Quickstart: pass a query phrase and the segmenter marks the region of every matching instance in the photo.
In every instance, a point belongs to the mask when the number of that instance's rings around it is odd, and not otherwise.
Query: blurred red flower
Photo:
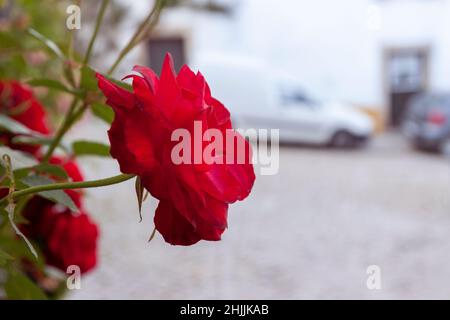
[[[81,211],[77,214],[73,214],[69,209],[65,208],[61,212],[57,206],[53,205],[51,206],[46,206],[40,214],[39,221],[36,226],[38,229],[40,238],[44,243],[43,250],[47,263],[66,272],[68,266],[73,265],[78,265],[82,273],[87,272],[94,268],[97,262],[97,241],[99,233],[97,225],[91,221],[89,217],[85,212]]]
[[[23,124],[26,127],[42,134],[48,134],[49,130],[46,117],[46,112],[44,108],[34,96],[32,92],[26,85],[14,80],[9,81],[1,80],[0,83],[0,112]],[[40,147],[36,145],[22,144],[12,144],[11,139],[15,136],[9,133],[0,132],[0,141],[9,146],[16,149],[35,154],[39,151]]]
[[[24,209],[23,214],[29,223],[19,226],[26,235],[39,243],[45,256],[46,263],[60,269],[65,273],[69,265],[78,265],[83,273],[87,272],[96,266],[97,258],[97,241],[99,233],[98,227],[91,220],[83,208],[81,190],[64,190],[80,210],[78,214],[72,213],[69,209],[38,196],[33,197]],[[50,133],[47,124],[47,115],[44,108],[33,95],[32,91],[25,85],[17,81],[0,81],[0,112],[23,124],[30,129],[43,134]],[[52,157],[49,163],[62,166],[72,181],[78,182],[84,180],[81,171],[74,160],[57,157]],[[5,132],[0,132],[0,141],[14,149],[20,150],[31,153],[38,158],[39,146],[12,143],[13,134]],[[3,188],[0,192],[1,198],[7,195],[7,189]]]
[[[114,109],[115,118],[109,133],[111,148],[111,155],[118,160],[122,173],[140,175],[144,187],[156,198],[160,200],[154,219],[156,228],[168,243],[175,245],[191,245],[201,240],[219,240],[227,225],[228,204],[246,198],[251,191],[255,178],[253,167],[250,160],[251,146],[241,135],[236,135],[245,147],[247,156],[243,164],[186,164],[175,164],[171,159],[171,151],[176,143],[170,139],[174,130],[183,128],[194,134],[194,121],[200,121],[204,130],[212,128],[217,129],[225,136],[225,131],[232,129],[229,112],[219,101],[212,97],[208,84],[200,73],[195,74],[185,65],[177,76],[174,71],[171,57],[167,54],[160,78],[149,68],[137,66],[132,70],[139,72],[142,76],[132,75],[128,76],[133,79],[133,93],[118,86],[101,75],[97,74],[99,88],[103,91],[109,105]],[[220,153],[226,154],[230,151],[225,147]],[[200,144],[199,148],[204,149],[205,144]]]
[[[32,198],[25,208],[23,214],[29,223],[21,226],[22,231],[29,237],[40,243],[43,252],[47,263],[66,272],[68,266],[73,265],[78,265],[83,273],[90,271],[96,265],[97,257],[97,241],[99,234],[98,228],[83,208],[82,198],[82,194],[80,190],[65,190],[80,210],[80,213],[73,213],[67,208],[40,197],[36,197]],[[65,170],[72,181],[83,181],[83,177],[79,168],[74,160],[69,160],[58,157],[52,157],[49,162],[56,165],[61,165]]]

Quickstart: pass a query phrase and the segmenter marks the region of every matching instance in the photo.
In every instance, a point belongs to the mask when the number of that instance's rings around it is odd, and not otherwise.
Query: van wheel
[[[336,148],[349,148],[354,146],[355,144],[355,140],[354,136],[350,133],[346,131],[337,131],[333,136],[330,143],[330,146]]]

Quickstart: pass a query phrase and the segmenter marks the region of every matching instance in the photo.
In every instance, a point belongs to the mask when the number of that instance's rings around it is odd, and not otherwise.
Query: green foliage
[[[65,62],[66,58],[63,53],[56,43],[34,29],[30,28],[26,31],[35,38],[40,41],[54,54],[60,59]]]
[[[73,37],[77,31],[69,31],[65,26],[67,16],[64,10],[74,1],[62,0],[48,0],[44,1],[26,0],[8,0],[8,14],[3,16],[0,22],[0,79],[15,79],[34,87],[38,98],[55,120],[62,115],[56,106],[65,98],[75,98],[81,101],[89,98],[91,103],[100,103],[102,99],[99,95],[94,71],[90,67],[80,65],[80,54],[73,51]],[[44,274],[45,260],[41,250],[41,244],[28,239],[22,234],[20,225],[28,223],[21,212],[31,198],[26,196],[11,202],[5,198],[10,187],[17,192],[27,188],[68,181],[68,175],[62,166],[39,161],[29,154],[0,145],[0,226],[0,298],[21,299],[47,299],[46,293],[40,288],[39,282],[29,270],[38,271]],[[6,114],[0,104],[0,134],[8,133],[14,136],[11,141],[16,145],[20,144],[49,146],[54,143],[54,137],[45,136],[30,129],[10,117],[22,107],[18,107]],[[63,190],[43,191],[37,195],[67,207],[74,211],[79,211],[70,197]],[[104,147],[85,146],[80,145],[76,148],[80,153],[105,155]],[[97,114],[106,119],[112,115],[97,106]],[[2,157],[7,154],[11,163],[11,169]],[[59,142],[57,147],[61,147],[67,154],[71,151]],[[0,1],[0,10],[4,9]]]
[[[8,254],[14,258],[7,261],[7,266],[13,267],[22,260],[33,261],[37,270],[43,270],[45,266],[44,256],[37,245],[36,248],[38,255],[37,260],[33,255],[26,244],[22,241],[18,241],[15,236],[13,239],[10,235],[14,235],[13,231],[9,232],[3,232],[4,234],[0,238],[1,249]],[[20,215],[16,215],[14,221],[17,223],[21,223],[21,220],[25,220]]]
[[[6,165],[1,157],[5,154],[9,156],[13,165],[13,169],[20,169],[35,166],[38,164],[37,160],[25,153],[17,150],[13,150],[5,146],[0,146],[0,164],[3,168]]]
[[[114,112],[110,106],[100,103],[95,103],[91,106],[91,110],[94,115],[108,124],[112,123],[114,119]]]
[[[88,155],[93,156],[110,157],[110,150],[109,146],[98,142],[86,141],[82,140],[84,141],[76,141],[72,144],[72,148],[75,155],[80,156],[84,156]]]
[[[1,130],[16,134],[33,135],[37,136],[41,134],[34,131],[23,125],[19,122],[15,120],[10,117],[0,114],[0,128]]]
[[[32,172],[37,173],[44,175],[48,175],[53,177],[58,178],[65,180],[69,179],[67,173],[62,166],[54,165],[46,163],[42,163],[37,165],[13,171],[16,177],[17,178],[22,179],[24,178]]]
[[[78,212],[78,209],[70,197],[64,191],[60,190],[52,190],[50,191],[44,191],[37,193],[42,197],[59,204],[61,204],[68,208],[74,212]],[[54,180],[47,177],[36,175],[32,175],[21,179],[21,182],[25,184],[26,186],[31,187],[52,184],[56,182]]]
[[[22,45],[18,38],[14,37],[13,33],[9,32],[0,32],[0,49],[22,49]]]
[[[28,80],[28,84],[32,86],[41,87],[47,87],[47,88],[56,90],[76,95],[81,97],[82,92],[79,90],[70,89],[59,81],[51,79],[33,79],[29,81]]]
[[[62,166],[47,164],[49,163],[42,163],[38,165],[31,168],[31,170],[33,170],[38,173],[47,174],[51,175],[52,176],[66,180],[69,178],[67,174],[67,173]]]
[[[28,300],[32,299],[39,300],[48,300],[46,295],[39,286],[34,283],[31,279],[22,273],[17,271],[11,271],[9,275],[4,287],[6,294],[9,299],[19,299]]]
[[[81,75],[80,88],[84,89],[87,91],[98,91],[97,82],[95,75],[95,71],[94,71],[88,66],[83,66],[81,69]]]
[[[54,140],[50,137],[42,136],[16,136],[11,139],[12,143],[16,144],[37,145],[46,146],[50,145],[53,141]],[[58,147],[62,150],[68,154],[69,150],[67,146],[61,143]]]
[[[0,266],[5,266],[7,262],[15,260],[14,259],[14,258],[6,252],[1,249],[0,250]]]
[[[67,30],[61,27],[65,22],[65,16],[63,8],[69,3],[68,1],[54,0],[39,1],[27,0],[17,0],[13,1],[9,1],[12,5],[6,25],[2,21],[3,27],[0,36],[0,77],[5,78],[23,78],[31,76],[36,76],[40,74],[57,74],[56,68],[61,62],[54,59],[47,59],[40,64],[31,66],[26,61],[30,54],[36,53],[43,50],[48,50],[37,37],[52,39],[52,43],[58,48],[57,42],[66,47],[67,37]],[[29,26],[33,28],[35,36],[31,35],[28,30]]]

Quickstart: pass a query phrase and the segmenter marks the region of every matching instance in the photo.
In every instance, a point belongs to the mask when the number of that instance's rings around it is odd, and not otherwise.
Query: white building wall
[[[219,14],[197,13],[184,9],[171,10],[164,15],[161,24],[161,30],[177,32],[182,31],[188,39],[188,58],[194,60],[200,55],[212,51],[241,53],[266,59],[274,68],[280,69],[297,77],[306,87],[322,96],[380,108],[385,105],[383,50],[387,47],[407,47],[426,46],[430,47],[430,90],[450,90],[450,0],[305,0],[235,0],[236,13],[230,18]]]
[[[450,77],[446,70],[450,70],[450,40],[445,30],[450,30],[450,2],[445,0],[417,1],[393,1],[382,6],[383,27],[380,31],[378,38],[379,46],[411,47],[414,46],[429,46],[430,50],[430,61],[429,80],[430,89],[435,90],[450,90]]]

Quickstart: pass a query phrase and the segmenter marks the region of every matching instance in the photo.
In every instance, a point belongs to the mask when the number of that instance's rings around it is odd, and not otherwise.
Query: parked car
[[[340,147],[349,147],[359,145],[368,140],[373,133],[374,125],[368,116],[349,105],[321,100],[313,97],[304,90],[294,79],[282,76],[261,61],[232,56],[218,57],[208,56],[200,59],[201,63],[196,65],[205,75],[211,87],[213,95],[220,99],[231,111],[235,127],[246,129],[250,128],[261,129],[280,129],[280,142],[299,143]]]
[[[403,122],[402,128],[404,133],[416,148],[438,151],[450,157],[450,94],[438,93],[427,93],[414,96],[409,103]]]

